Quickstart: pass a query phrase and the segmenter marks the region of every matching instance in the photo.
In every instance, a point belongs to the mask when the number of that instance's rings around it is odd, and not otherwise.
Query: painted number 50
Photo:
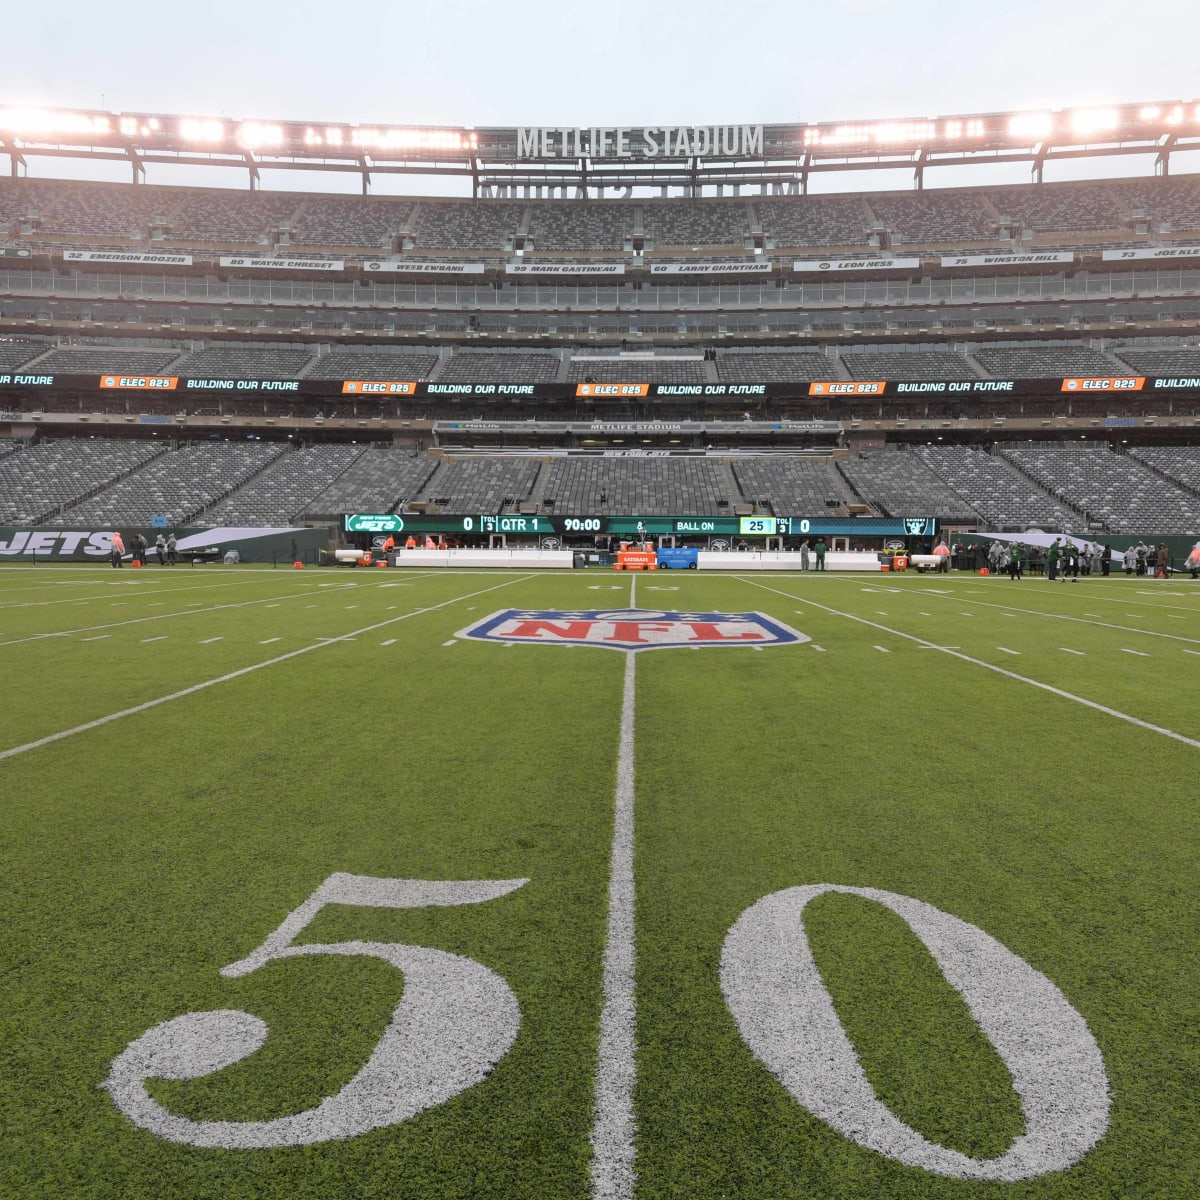
[[[445,1101],[481,1081],[512,1046],[520,1026],[519,1004],[505,981],[478,962],[443,951],[395,943],[355,941],[326,944],[292,944],[295,938],[327,904],[398,908],[475,904],[498,898],[523,886],[528,880],[444,882],[379,878],[335,873],[326,881],[247,957],[220,970],[227,978],[246,975],[274,960],[307,955],[366,955],[387,962],[404,973],[404,993],[369,1060],[341,1090],[305,1112],[265,1121],[197,1121],[175,1115],[151,1098],[144,1087],[146,1078],[189,1079],[207,1076],[249,1056],[263,1045],[269,1031],[261,1019],[240,1010],[193,1011],[153,1027],[115,1058],[105,1085],[118,1108],[136,1124],[168,1140],[202,1147],[265,1148],[307,1144],[349,1137],[394,1124]]]

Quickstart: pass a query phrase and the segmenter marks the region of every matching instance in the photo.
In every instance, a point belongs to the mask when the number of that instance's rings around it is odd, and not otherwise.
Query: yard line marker
[[[457,639],[451,639],[443,643],[443,647],[455,646]]]
[[[209,639],[202,640],[199,644],[209,644],[223,640],[223,637],[218,636],[218,637],[209,638]]]
[[[393,638],[384,641],[380,644],[383,646],[388,646],[392,645],[396,643],[397,639]]]
[[[998,646],[996,650],[1015,656],[1019,656],[1021,652],[1016,651],[1002,646]]]
[[[1121,652],[1143,657],[1150,657],[1147,653],[1125,648],[1121,648]]]
[[[265,645],[277,642],[282,639],[279,637],[275,637],[266,639],[258,643],[261,645]]]
[[[108,634],[101,634],[96,636],[80,639],[84,642],[88,642],[98,640],[102,640],[111,636]]]
[[[960,615],[968,617],[973,617],[974,614],[967,612],[960,612]]]
[[[633,1102],[636,1068],[634,829],[635,767],[634,753],[636,653],[627,651],[614,802],[614,830],[610,864],[609,902],[603,976],[603,1005],[601,1013],[599,1051],[595,1079],[595,1118],[590,1138],[592,1148],[591,1191],[593,1197],[632,1200],[635,1186],[634,1162],[636,1125]]]
[[[933,615],[927,612],[919,612],[918,616],[919,615],[926,617],[931,617],[929,616]]]
[[[880,610],[875,610],[877,611],[877,615],[889,615],[885,612]]]
[[[1086,656],[1086,652],[1083,652],[1069,648],[1063,647],[1059,647],[1060,650],[1067,653],[1078,656]]]
[[[1133,628],[1104,621],[1090,621],[1069,614],[1017,608],[1015,613],[1090,625],[1113,629],[1124,632],[1134,632],[1142,636],[1163,638],[1200,645],[1200,639],[1140,628]],[[1011,607],[997,603],[982,601],[968,600],[968,602],[979,606],[1000,609]],[[1129,614],[1139,620],[1135,614]]]
[[[167,640],[167,635],[160,635],[158,636],[142,639],[142,644],[163,640]]]
[[[1196,655],[1200,656],[1200,651],[1182,648],[1184,653],[1192,655]]]
[[[356,605],[352,605],[348,606],[345,606],[347,611],[354,609],[355,609],[359,606]]]
[[[36,634],[0,643],[0,647],[23,643],[46,638],[71,636],[75,634],[119,627],[133,624],[166,619],[184,615],[198,615],[202,613],[233,609],[262,604],[271,597],[221,604],[198,609],[196,613],[189,611],[192,606],[169,613],[153,615],[69,630]],[[311,592],[302,592],[281,598],[292,599],[314,594]]]
[[[892,652],[884,647],[876,644],[873,648],[874,648],[878,651],[886,654]]]
[[[143,703],[46,736],[31,742],[0,751],[0,761],[48,745],[77,734],[101,727],[112,722],[197,693],[219,684],[231,681],[257,671],[295,658],[334,642],[348,641],[409,618],[434,612],[466,599],[481,595],[534,578],[530,573],[463,596],[457,597],[368,626],[327,642],[316,642],[265,661],[248,666]],[[218,641],[223,639],[215,638],[209,641]]]
[[[279,603],[274,603],[270,604],[268,604],[264,607],[268,608],[279,607]]]
[[[1200,750],[1200,741],[1067,691],[945,647],[937,646],[919,637],[886,627],[862,617],[809,600],[810,604],[829,613],[947,653],[960,660],[1092,709],[1146,730],[1157,733]],[[737,580],[794,600],[794,596],[765,584],[742,576]]]
[[[1102,619],[1101,614],[1089,613],[1084,613],[1083,616],[1098,619]]]
[[[826,652],[825,647],[815,644],[813,644],[811,648],[816,651],[821,652]],[[693,649],[698,649],[698,647],[693,647]]]

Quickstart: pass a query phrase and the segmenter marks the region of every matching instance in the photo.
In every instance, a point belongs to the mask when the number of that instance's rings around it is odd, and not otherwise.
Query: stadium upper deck
[[[1051,250],[1156,252],[1108,261],[1180,258],[1181,241],[1200,235],[1200,179],[1179,177],[908,192],[726,199],[564,200],[461,200],[421,197],[337,197],[315,193],[258,192],[22,179],[0,180],[0,233],[6,254],[46,255],[83,263],[191,266],[197,258],[227,267],[283,269],[298,273],[338,273],[346,266],[374,274],[469,274],[508,264],[510,274],[645,274],[667,277],[752,273],[776,268],[806,273],[848,270],[908,269],[925,264],[908,260],[1035,254]],[[795,266],[792,254],[848,256],[850,264]],[[984,263],[933,262],[934,266],[978,267]]]

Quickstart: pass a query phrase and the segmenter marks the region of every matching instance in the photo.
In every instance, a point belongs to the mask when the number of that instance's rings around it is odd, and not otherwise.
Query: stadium
[[[1194,660],[1200,653],[1200,176],[1177,169],[1200,145],[1200,104],[1169,100],[905,121],[629,126],[413,127],[8,106],[0,114],[0,535],[0,648],[10,686],[0,768],[8,799],[3,1192],[18,1197],[450,1197],[1179,1198],[1198,1194],[1195,783],[1200,740]],[[435,180],[434,194],[372,194],[383,178]],[[305,191],[272,191],[264,174],[310,172]],[[1031,183],[990,183],[1001,164],[1027,167]],[[893,188],[859,189],[864,171],[894,173]],[[166,165],[206,182],[148,183]],[[1136,155],[1144,174],[1106,173]],[[1088,177],[1046,180],[1064,162]],[[130,182],[93,178],[117,162]]]

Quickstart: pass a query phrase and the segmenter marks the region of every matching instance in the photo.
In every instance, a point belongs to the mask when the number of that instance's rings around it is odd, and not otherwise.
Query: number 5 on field
[[[528,883],[528,879],[450,882],[394,879],[334,873],[247,957],[220,970],[227,977],[244,976],[277,959],[311,955],[363,955],[382,959],[404,973],[404,993],[369,1060],[341,1090],[305,1112],[265,1121],[196,1121],[173,1114],[150,1097],[144,1086],[148,1078],[187,1079],[207,1076],[249,1056],[263,1045],[269,1031],[262,1020],[238,1009],[188,1013],[153,1027],[127,1047],[114,1061],[105,1085],[117,1107],[134,1123],[170,1141],[206,1147],[270,1148],[346,1138],[399,1122],[446,1101],[482,1080],[513,1044],[520,1026],[520,1008],[506,981],[476,961],[444,951],[396,943],[358,941],[296,945],[293,940],[327,904],[397,908],[475,904],[502,897]]]

